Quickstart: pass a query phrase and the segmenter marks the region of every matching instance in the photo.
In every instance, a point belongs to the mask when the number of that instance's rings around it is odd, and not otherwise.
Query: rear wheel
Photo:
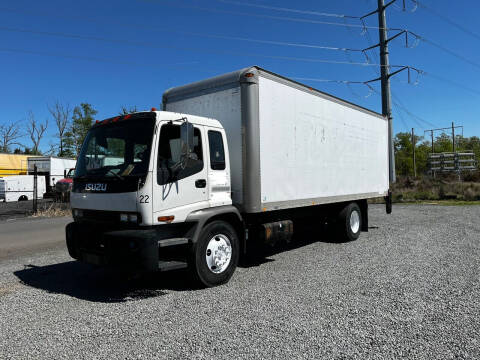
[[[362,225],[362,217],[361,210],[357,203],[350,203],[342,209],[339,215],[337,225],[337,231],[340,241],[352,241],[356,240],[360,236]]]
[[[204,227],[195,246],[190,263],[190,269],[196,282],[204,286],[211,287],[223,284],[228,282],[233,274],[238,264],[239,250],[239,241],[238,236],[232,226],[226,222],[222,221],[214,221]]]
[[[28,199],[26,195],[23,195],[19,197],[18,201],[27,201]]]

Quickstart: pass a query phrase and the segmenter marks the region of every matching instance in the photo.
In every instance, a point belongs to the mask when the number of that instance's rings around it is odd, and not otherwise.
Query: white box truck
[[[164,270],[188,266],[195,280],[207,287],[227,282],[236,268],[239,256],[262,242],[289,241],[295,228],[309,222],[317,225],[326,221],[332,224],[338,240],[354,240],[368,228],[367,198],[387,197],[389,191],[388,134],[387,120],[381,115],[257,67],[252,67],[166,91],[163,97],[163,111],[141,112],[97,122],[88,133],[78,159],[71,198],[74,220],[66,229],[67,245],[71,257],[87,262],[133,268],[137,270]],[[102,159],[105,155],[124,158],[120,164],[87,166],[95,156]]]
[[[46,182],[48,196],[53,195],[55,187],[56,182],[64,178],[66,174],[71,168],[75,168],[76,164],[76,160],[71,158],[65,158],[50,156],[46,156],[42,157],[32,157],[28,158],[28,173],[33,176],[34,170],[34,166],[37,165],[37,171],[38,175],[44,177]]]
[[[34,175],[14,175],[16,176],[0,177],[0,201],[9,202],[32,200],[34,197]],[[37,199],[42,199],[46,191],[45,177],[37,177]]]

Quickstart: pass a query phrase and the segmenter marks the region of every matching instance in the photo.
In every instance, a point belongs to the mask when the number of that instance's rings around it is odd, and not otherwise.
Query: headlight
[[[129,220],[130,222],[134,222],[136,223],[138,219],[138,218],[137,214],[130,214],[129,216]]]
[[[128,220],[128,214],[120,214],[120,221],[125,222],[129,221]]]

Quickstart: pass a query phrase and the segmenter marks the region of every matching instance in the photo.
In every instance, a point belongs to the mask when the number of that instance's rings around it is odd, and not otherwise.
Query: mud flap
[[[386,207],[386,212],[387,214],[391,214],[392,212],[392,193],[391,189],[388,190],[388,194],[385,198],[384,196]]]

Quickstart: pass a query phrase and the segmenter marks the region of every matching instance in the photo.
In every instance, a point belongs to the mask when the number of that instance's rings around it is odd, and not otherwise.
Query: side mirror
[[[190,153],[193,151],[194,143],[194,128],[192,124],[187,121],[185,121],[180,127],[181,152],[181,157],[183,161],[186,161],[189,157]]]

